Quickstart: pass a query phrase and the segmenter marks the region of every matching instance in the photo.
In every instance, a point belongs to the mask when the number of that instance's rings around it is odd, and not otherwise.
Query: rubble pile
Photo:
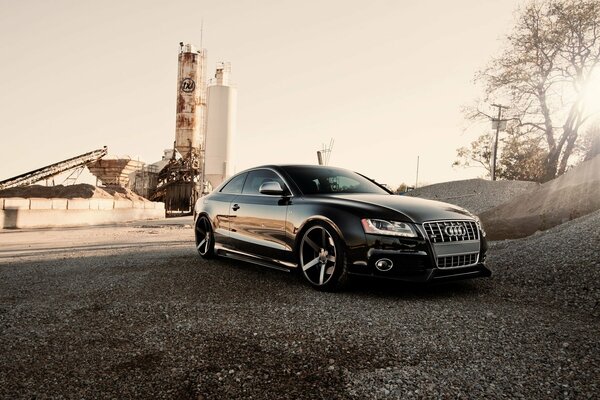
[[[0,198],[65,198],[69,199],[78,198],[101,198],[108,199],[113,198],[117,200],[125,199],[139,201],[150,201],[123,187],[99,187],[88,184],[77,184],[75,185],[58,185],[54,186],[32,185],[5,189],[0,191]]]

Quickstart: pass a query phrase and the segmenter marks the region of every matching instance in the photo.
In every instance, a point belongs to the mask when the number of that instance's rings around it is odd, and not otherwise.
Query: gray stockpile
[[[588,214],[600,209],[600,155],[572,169],[562,176],[542,185],[533,182],[513,181],[489,181],[477,179],[449,182],[427,186],[406,194],[408,195],[442,201],[463,207],[478,215],[481,219],[491,240],[497,240],[526,237],[538,231],[542,231]]]
[[[519,181],[492,181],[481,179],[472,179],[467,180],[447,182],[426,186],[407,193],[406,195],[451,203],[467,209],[475,214],[479,214],[487,210],[491,209],[520,195],[537,189],[541,185],[535,182]]]

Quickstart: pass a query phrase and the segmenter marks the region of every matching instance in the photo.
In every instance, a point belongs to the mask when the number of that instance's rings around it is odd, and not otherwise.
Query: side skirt
[[[285,272],[291,272],[291,270],[296,268],[298,265],[291,263],[273,259],[267,260],[257,256],[243,252],[229,249],[219,245],[215,245],[215,251],[217,255],[232,259],[234,259],[259,265],[270,268]]]

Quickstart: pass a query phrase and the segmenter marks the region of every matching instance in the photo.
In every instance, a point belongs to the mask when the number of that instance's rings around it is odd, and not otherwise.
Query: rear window
[[[220,191],[221,193],[236,194],[241,194],[243,186],[246,179],[247,173],[243,173],[239,175],[232,178]]]

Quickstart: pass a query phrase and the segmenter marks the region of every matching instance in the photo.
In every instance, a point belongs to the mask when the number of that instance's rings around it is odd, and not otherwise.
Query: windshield
[[[379,186],[361,175],[344,169],[318,166],[285,166],[283,168],[290,176],[298,186],[303,194],[322,194],[353,193],[390,194]]]

